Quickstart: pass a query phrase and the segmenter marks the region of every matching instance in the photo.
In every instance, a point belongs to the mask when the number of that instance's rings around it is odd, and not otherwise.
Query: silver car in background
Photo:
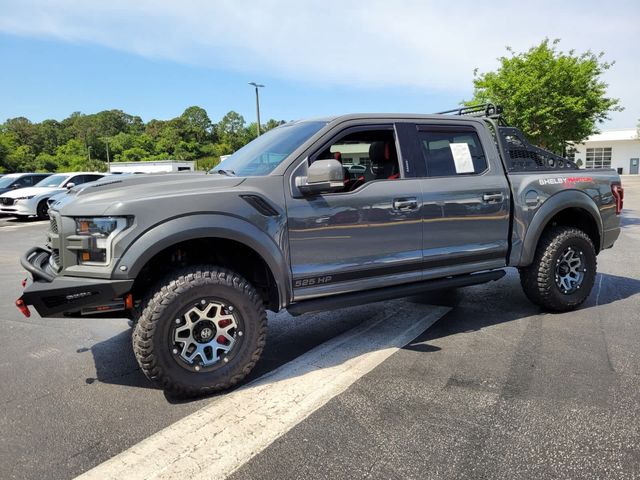
[[[62,173],[49,176],[32,187],[24,188],[14,191],[5,192],[0,198],[0,214],[11,215],[18,218],[24,218],[35,215],[40,219],[46,219],[48,216],[48,211],[49,207],[47,202],[50,197],[58,193],[63,192],[77,185],[98,180],[104,176],[104,174],[93,172],[76,172],[74,173]]]

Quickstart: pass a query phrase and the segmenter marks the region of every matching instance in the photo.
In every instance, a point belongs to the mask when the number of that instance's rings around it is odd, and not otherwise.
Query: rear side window
[[[427,165],[428,176],[434,177],[478,174],[484,172],[487,168],[487,161],[477,134],[474,129],[438,129],[431,130],[425,129],[418,132],[421,150]]]

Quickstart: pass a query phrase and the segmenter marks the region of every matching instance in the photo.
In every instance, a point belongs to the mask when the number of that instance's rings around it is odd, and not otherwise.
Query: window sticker
[[[474,173],[474,166],[469,147],[467,143],[450,143],[449,145],[454,160],[456,173],[460,174],[467,173]]]

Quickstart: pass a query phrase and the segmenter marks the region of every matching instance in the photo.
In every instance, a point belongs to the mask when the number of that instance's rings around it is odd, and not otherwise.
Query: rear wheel
[[[595,249],[591,240],[585,232],[572,227],[551,227],[541,238],[532,264],[520,270],[521,284],[526,295],[532,302],[546,309],[554,311],[567,311],[575,308],[587,299],[595,282],[597,262]]]
[[[133,348],[140,367],[147,377],[166,390],[179,396],[194,396],[227,389],[237,384],[249,373],[261,355],[266,339],[266,314],[260,296],[253,286],[235,272],[213,266],[198,266],[184,269],[161,283],[148,299],[133,333]]]
[[[48,212],[49,208],[48,206],[47,199],[40,201],[37,206],[36,214],[38,218],[38,219],[43,220],[48,218]]]

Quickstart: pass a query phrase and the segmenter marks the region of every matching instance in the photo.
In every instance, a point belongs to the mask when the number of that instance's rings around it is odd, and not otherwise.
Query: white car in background
[[[98,180],[104,176],[104,174],[92,172],[75,172],[73,173],[63,173],[51,175],[38,183],[34,186],[4,193],[0,197],[0,214],[11,215],[15,217],[22,218],[35,215],[40,219],[46,219],[48,216],[48,208],[47,200],[52,196],[78,185]]]

